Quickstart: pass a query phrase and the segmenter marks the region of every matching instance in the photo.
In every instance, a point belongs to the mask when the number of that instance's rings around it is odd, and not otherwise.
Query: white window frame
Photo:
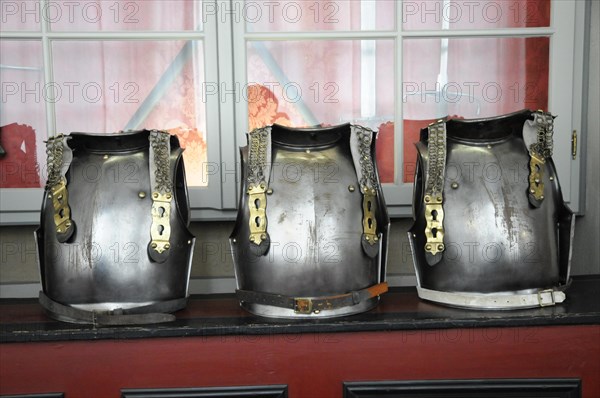
[[[51,43],[56,40],[202,40],[204,48],[205,81],[219,84],[218,95],[206,96],[206,118],[208,161],[216,171],[209,178],[208,187],[189,187],[193,220],[230,220],[235,218],[239,192],[238,188],[240,168],[238,146],[245,146],[248,126],[247,103],[239,99],[239,93],[231,93],[238,83],[242,88],[247,82],[246,59],[246,44],[248,40],[377,39],[391,39],[395,41],[396,82],[395,149],[396,168],[403,164],[402,153],[402,94],[402,43],[405,38],[526,37],[550,36],[549,100],[548,109],[559,116],[555,122],[555,160],[565,200],[575,212],[582,208],[584,183],[580,181],[581,171],[581,156],[571,157],[571,134],[574,130],[582,137],[582,110],[584,39],[586,2],[551,0],[551,26],[538,28],[515,28],[480,30],[435,30],[403,31],[402,26],[402,8],[399,2],[396,6],[396,29],[387,31],[347,31],[247,33],[243,18],[224,17],[219,12],[204,16],[203,31],[148,32],[56,32],[50,30],[48,21],[40,18],[41,32],[1,32],[2,39],[25,40],[37,39],[42,41],[45,82],[53,82]],[[2,188],[0,192],[0,225],[38,224],[43,188]],[[402,174],[398,168],[395,183],[384,184],[384,192],[391,216],[411,216],[412,183],[402,183]],[[243,0],[205,0],[203,7],[213,7],[217,10],[230,10],[241,9]],[[49,136],[56,133],[54,103],[46,101],[46,117]],[[39,0],[42,5],[49,0]]]

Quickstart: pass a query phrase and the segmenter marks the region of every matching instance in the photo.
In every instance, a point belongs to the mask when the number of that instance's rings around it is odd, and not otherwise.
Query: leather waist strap
[[[242,290],[236,290],[236,294],[239,300],[244,302],[267,305],[290,309],[293,309],[296,313],[309,314],[313,312],[318,313],[324,310],[331,310],[356,305],[366,300],[380,295],[388,291],[387,281],[364,289],[340,295],[316,297],[293,297],[275,294]]]
[[[91,324],[98,326],[121,325],[132,325],[171,322],[175,320],[175,316],[167,313],[176,311],[185,307],[187,302],[187,298],[178,299],[160,302],[154,304],[126,309],[118,309],[110,311],[88,311],[61,304],[49,298],[40,290],[39,297],[39,302],[52,317],[59,320],[78,323]]]
[[[496,309],[511,309],[553,306],[558,303],[562,303],[566,298],[565,293],[559,290],[553,289],[542,290],[538,292],[529,294],[488,294],[470,293],[446,292],[431,290],[417,286],[418,295],[422,299],[446,304],[463,308]]]

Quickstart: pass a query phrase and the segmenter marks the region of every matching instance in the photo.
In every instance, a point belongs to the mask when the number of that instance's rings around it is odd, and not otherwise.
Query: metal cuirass
[[[188,230],[190,215],[182,153],[177,137],[164,132],[143,130],[106,135],[75,133],[51,137],[47,143],[48,163],[48,180],[42,207],[40,228],[36,232],[39,262],[43,289],[39,301],[53,318],[69,322],[101,324],[127,324],[163,322],[175,319],[170,313],[186,306],[191,259],[195,238]]]
[[[276,125],[255,130],[248,134],[249,145],[241,149],[243,179],[237,221],[230,239],[234,261],[237,286],[237,295],[243,308],[255,314],[268,317],[298,318],[343,316],[369,310],[378,303],[379,295],[387,290],[385,274],[389,220],[374,160],[375,132],[362,127],[346,124],[334,127],[294,129]]]
[[[572,213],[563,200],[552,155],[553,116],[544,112],[522,111],[488,119],[466,120],[440,120],[421,131],[421,140],[417,145],[418,155],[414,189],[413,212],[415,221],[409,233],[417,279],[419,296],[423,299],[457,307],[499,309],[525,308],[553,305],[565,299],[564,289],[568,285],[574,222]]]

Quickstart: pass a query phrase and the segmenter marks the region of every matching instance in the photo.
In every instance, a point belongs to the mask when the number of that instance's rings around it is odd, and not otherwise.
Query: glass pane
[[[547,0],[480,0],[476,1],[468,0],[429,0],[425,1],[402,1],[402,22],[404,30],[419,30],[426,29],[430,30],[445,29],[483,29],[529,27],[545,27],[550,26],[550,11],[551,1]]]
[[[18,1],[10,0],[0,0],[0,13],[1,17],[0,26],[0,31],[40,31],[41,27],[40,22],[41,8],[39,0]]]
[[[0,153],[0,188],[26,188],[43,186],[46,176],[44,171],[45,159],[45,148],[44,141],[47,135],[46,116],[45,104],[48,98],[51,87],[45,84],[41,41],[0,40],[0,75],[2,100],[0,106],[0,144],[1,148]]]
[[[273,1],[261,0],[257,1],[248,0],[244,3],[235,3],[227,16],[235,21],[245,21],[247,32],[315,31],[393,30],[395,26],[395,0],[345,0],[325,1],[291,0]],[[227,10],[219,10],[223,12]]]
[[[53,0],[45,5],[42,9],[42,17],[51,23],[51,30],[62,31],[165,31],[202,30],[202,0],[153,0],[101,1],[93,0],[67,1],[63,0],[57,1]]]
[[[243,98],[248,101],[249,123],[250,130],[275,123],[290,126],[300,127],[318,125],[334,125],[346,122],[352,122],[378,130],[381,125],[394,120],[394,89],[395,85],[394,62],[394,40],[354,40],[324,41],[285,41],[249,42],[247,50],[248,58],[248,85],[242,91]],[[394,181],[394,168],[386,174],[381,173],[382,182]],[[393,166],[393,147],[390,157]]]
[[[205,105],[200,88],[204,86],[203,47],[201,42],[187,41],[55,41],[53,45],[54,75],[58,94],[55,99],[57,130],[65,133],[74,131],[98,133],[107,133],[130,129],[165,129],[179,136],[181,144],[185,149],[184,156],[188,184],[192,186],[204,186],[208,184],[206,173],[206,138]]]
[[[404,173],[403,180],[412,183],[416,154],[413,143],[418,141],[420,128],[426,127],[433,120],[448,115],[463,118],[491,117],[524,109],[548,109],[549,37],[527,38],[416,39],[405,40],[403,44],[403,65]]]

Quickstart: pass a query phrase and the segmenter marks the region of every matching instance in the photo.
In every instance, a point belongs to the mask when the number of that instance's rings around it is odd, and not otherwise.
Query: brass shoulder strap
[[[262,248],[257,254],[265,254],[270,243],[267,229],[267,218],[266,214],[267,202],[266,196],[268,189],[270,175],[271,159],[271,127],[262,127],[254,130],[248,134],[249,145],[248,150],[248,170],[246,180],[248,198],[249,216],[249,239],[251,243]]]
[[[151,237],[151,242],[149,243],[148,252],[150,258],[155,261],[161,263],[167,260],[170,247],[170,240],[171,228],[170,224],[171,204],[173,199],[171,171],[170,164],[170,134],[165,131],[152,130],[149,134],[149,156],[150,186],[152,194],[152,204],[151,213],[152,221],[150,233]]]
[[[375,167],[373,159],[371,155],[371,148],[374,132],[367,128],[352,124],[351,129],[350,146],[354,164],[361,192],[363,196],[363,223],[362,246],[366,254],[370,257],[375,257],[379,252],[379,248],[381,237],[377,230],[377,222],[376,218],[377,208],[378,181],[375,171]]]
[[[428,160],[425,172],[425,192],[423,200],[424,201],[426,225],[425,230],[426,241],[425,246],[425,254],[428,264],[433,265],[437,263],[441,260],[441,253],[445,250],[444,241],[444,230],[443,221],[444,217],[443,202],[443,192],[445,175],[446,155],[446,124],[444,120],[439,120],[428,125]]]
[[[540,207],[544,199],[544,184],[543,179],[546,160],[552,156],[553,148],[553,116],[549,113],[540,110],[533,113],[533,120],[527,120],[523,127],[523,138],[530,156],[529,168],[530,170],[529,177],[528,198],[531,205],[535,207]]]
[[[65,176],[72,157],[71,150],[67,145],[64,134],[60,134],[49,138],[46,144],[48,175],[46,190],[48,197],[52,200],[57,240],[61,243],[66,242],[73,234],[75,230],[75,223],[71,218],[71,214],[68,199],[67,181]]]

